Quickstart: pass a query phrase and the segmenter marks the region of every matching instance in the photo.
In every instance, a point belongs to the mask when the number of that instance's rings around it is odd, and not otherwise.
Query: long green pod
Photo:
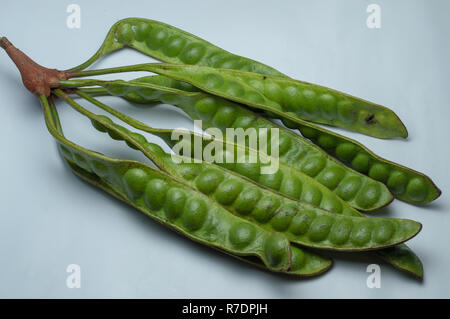
[[[126,194],[128,199],[133,202],[136,207],[147,215],[191,239],[200,243],[221,249],[235,255],[241,255],[256,256],[264,262],[265,266],[274,271],[284,271],[290,268],[290,245],[287,239],[280,234],[266,231],[247,221],[231,214],[206,196],[181,183],[168,175],[145,164],[135,161],[114,159],[83,148],[67,140],[57,132],[49,119],[45,111],[48,130],[55,137],[62,155],[68,161],[90,173],[94,173],[106,183]],[[45,97],[41,96],[41,101],[45,109],[48,103]],[[55,94],[65,94],[59,90],[55,90]]]
[[[331,89],[292,79],[265,75],[237,70],[219,69],[196,65],[160,64],[155,63],[148,66],[147,70],[181,81],[187,82],[209,93],[216,95],[269,112],[277,114],[281,118],[289,117],[299,120],[301,125],[306,120],[329,125],[341,127],[381,138],[402,137],[407,137],[407,130],[396,114],[390,109]]]
[[[96,61],[101,57],[109,53],[120,49],[124,47],[129,47],[137,50],[147,55],[166,62],[184,64],[194,64],[251,71],[266,74],[283,76],[282,73],[262,63],[240,56],[233,54],[218,47],[196,36],[172,26],[158,21],[140,18],[126,18],[115,23],[110,29],[104,41],[99,49],[92,57],[82,64],[72,69],[73,71],[85,69]]]
[[[423,267],[419,258],[405,245],[401,244],[387,249],[375,251],[376,253],[396,268],[411,274],[416,277],[422,278],[423,274]],[[95,99],[91,98],[85,94],[81,94],[81,96],[115,116],[119,118],[132,126],[133,126],[159,136],[165,140],[175,130],[160,130],[150,128],[141,122],[135,120],[112,109]],[[365,216],[356,211],[344,211],[344,215],[355,216]],[[285,195],[293,195],[287,190],[290,188],[285,188],[281,190],[287,192]],[[120,140],[120,136],[113,133],[112,137]],[[137,141],[142,140],[140,136],[135,134],[131,135],[137,137]],[[163,132],[158,135],[159,131]],[[95,128],[99,128],[98,124]],[[315,260],[312,257],[311,260]],[[133,147],[130,143],[129,145]]]
[[[322,148],[326,152],[355,170],[385,184],[397,199],[414,204],[424,204],[432,201],[439,197],[441,193],[439,189],[429,177],[422,173],[385,159],[377,155],[360,143],[354,140],[330,131],[312,123],[306,122],[302,124],[288,120],[283,120],[285,125],[293,129],[297,128],[303,136]],[[181,82],[173,80],[168,80],[163,76],[153,76],[140,78],[135,80],[147,83],[161,85],[167,85],[176,89],[194,92],[195,90],[191,85]],[[133,102],[143,104],[158,100],[157,95],[149,96],[140,95],[135,92],[128,92],[125,97]],[[109,92],[96,87],[90,91],[99,94],[105,94]]]
[[[278,139],[271,140],[270,136],[266,137],[267,141],[277,144],[280,164],[285,163],[302,174],[301,180],[312,180],[307,185],[321,184],[331,192],[335,193],[344,201],[356,209],[367,211],[371,211],[389,204],[394,198],[385,185],[355,171],[337,161],[311,142],[290,131],[271,122],[234,102],[202,92],[189,92],[148,83],[152,78],[144,81],[134,81],[130,82],[120,81],[78,80],[61,81],[61,85],[67,87],[75,87],[97,85],[103,86],[113,95],[126,97],[130,94],[137,95],[151,100],[158,99],[164,102],[178,106],[192,118],[202,121],[203,128],[218,128],[226,135],[227,128],[255,129],[257,135],[261,138],[263,134],[270,134],[270,129],[277,129],[279,133]],[[323,207],[320,202],[322,198],[317,196],[312,204],[328,210],[343,209],[339,207]],[[335,205],[342,206],[338,202],[334,201]],[[270,150],[271,146],[265,149]]]
[[[157,145],[149,142],[141,135],[112,122],[109,118],[91,115],[95,127],[101,131],[105,131],[114,136],[119,137],[140,150],[158,166],[163,167],[169,174],[174,176],[218,202],[233,213],[259,225],[269,231],[281,232],[292,242],[311,248],[345,251],[356,251],[373,250],[393,246],[409,239],[421,229],[421,225],[415,221],[387,218],[371,218],[353,217],[331,213],[310,205],[295,201],[269,190],[260,187],[251,181],[206,162],[192,163],[191,159],[187,159],[166,153]]]
[[[302,118],[316,122],[345,128],[380,138],[407,137],[407,130],[396,114],[388,108],[325,87],[303,82],[291,80],[280,72],[259,62],[232,54],[196,36],[166,24],[157,21],[135,18],[128,18],[118,22],[111,27],[101,47],[94,56],[72,71],[84,69],[102,56],[125,46],[130,47],[161,61],[177,64],[205,66],[209,67],[252,72],[275,77],[279,79],[277,84],[268,84],[266,92],[268,97],[275,98],[277,103],[285,107],[287,111],[293,111]],[[241,88],[232,86],[227,89],[235,92]]]

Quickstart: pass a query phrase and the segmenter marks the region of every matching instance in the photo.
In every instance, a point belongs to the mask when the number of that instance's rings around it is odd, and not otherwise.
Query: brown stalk
[[[20,71],[23,83],[29,91],[38,96],[43,95],[47,97],[50,96],[51,88],[57,88],[60,80],[66,80],[70,77],[67,71],[61,71],[54,69],[48,69],[36,63],[25,54],[14,46],[6,37],[0,37],[0,45],[7,53]]]

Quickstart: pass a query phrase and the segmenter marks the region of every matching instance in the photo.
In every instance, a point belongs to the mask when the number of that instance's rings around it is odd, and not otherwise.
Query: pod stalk
[[[43,95],[49,98],[51,91],[51,89],[59,86],[59,81],[68,79],[68,72],[59,70],[46,68],[36,63],[20,50],[15,47],[6,37],[0,37],[0,45],[6,52],[18,68],[22,78],[23,83],[27,89],[38,97]]]

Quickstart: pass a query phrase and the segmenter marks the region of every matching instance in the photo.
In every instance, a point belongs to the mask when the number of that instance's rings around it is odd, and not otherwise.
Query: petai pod
[[[270,129],[278,129],[279,137],[271,140],[270,136],[266,136],[266,140],[276,144],[272,146],[278,146],[278,153],[280,164],[284,163],[314,180],[318,182],[336,194],[351,206],[357,209],[368,211],[374,210],[390,203],[393,197],[385,185],[355,171],[337,161],[311,142],[288,130],[275,124],[234,102],[202,92],[188,92],[152,84],[153,76],[132,82],[83,80],[61,81],[62,86],[98,85],[104,86],[110,94],[127,98],[128,94],[138,95],[142,98],[151,100],[158,99],[162,101],[179,107],[188,114],[191,118],[202,121],[203,128],[219,128],[225,135],[227,128],[241,128],[245,130],[254,129],[259,138],[264,134],[270,134]],[[321,207],[332,211],[329,207]],[[318,206],[319,203],[311,203]],[[270,146],[265,149],[270,150]],[[307,183],[313,185],[317,183]]]
[[[137,148],[141,149],[157,166],[162,167],[170,174],[218,202],[234,214],[259,225],[269,231],[281,232],[292,242],[313,248],[346,251],[354,251],[373,250],[393,246],[405,241],[416,235],[421,229],[420,223],[408,220],[388,218],[371,218],[353,217],[331,213],[307,204],[301,203],[260,187],[254,183],[228,171],[206,162],[194,163],[188,159],[165,153],[157,144],[148,143],[144,136],[129,131],[125,128],[114,123],[108,118],[97,116],[92,116],[94,126],[102,131],[106,130],[109,134],[125,140]],[[273,180],[272,176],[268,174],[268,179]],[[262,179],[266,178],[261,174]]]
[[[160,64],[148,64],[147,70],[189,83],[207,92],[261,109],[270,113],[274,112],[282,118],[286,115],[296,119],[305,120],[344,128],[380,138],[407,137],[407,130],[396,114],[390,109],[331,89],[292,79],[236,70],[214,68],[196,65]]]
[[[240,56],[228,52],[196,36],[177,28],[158,21],[140,18],[126,18],[115,23],[109,31],[103,43],[96,53],[86,62],[72,69],[73,70],[80,70],[87,67],[103,56],[126,46],[137,50],[157,59],[171,63],[188,64],[195,64],[225,68],[229,68],[273,75],[277,75],[282,76],[283,74],[276,70],[259,62]]]
[[[424,204],[432,201],[440,196],[441,192],[429,177],[424,174],[380,157],[375,154],[363,145],[361,143],[308,122],[303,121],[303,125],[296,122],[283,120],[284,124],[291,128],[298,128],[303,136],[322,148],[326,152],[355,170],[385,184],[394,196],[398,199],[414,204]],[[184,88],[192,92],[194,91],[191,86],[173,80],[169,81],[162,76],[154,76],[136,79],[148,83],[162,85],[169,85],[174,88],[182,90]],[[124,97],[136,103],[146,103],[159,99],[156,95],[147,97],[131,92]],[[107,92],[98,88],[93,90],[93,93],[105,94]]]
[[[66,160],[90,173],[97,175],[101,180],[125,193],[127,197],[136,207],[147,215],[179,232],[192,240],[224,250],[234,255],[256,256],[262,260],[265,266],[274,271],[284,271],[290,268],[290,246],[288,240],[280,234],[269,232],[241,218],[230,214],[220,206],[204,195],[179,182],[168,175],[143,163],[133,161],[114,159],[80,147],[66,139],[56,132],[48,118],[46,122],[49,130],[56,139],[62,155]],[[41,96],[41,102],[46,105],[45,97]]]

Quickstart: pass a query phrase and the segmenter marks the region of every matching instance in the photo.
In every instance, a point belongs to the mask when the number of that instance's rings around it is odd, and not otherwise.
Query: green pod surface
[[[132,82],[118,81],[90,81],[89,85],[95,83],[106,88],[109,94],[127,98],[131,94],[151,101],[158,100],[178,106],[192,118],[198,120],[202,120],[203,129],[218,128],[226,135],[226,128],[250,130],[254,129],[260,140],[262,136],[266,135],[265,140],[272,145],[265,147],[266,151],[278,146],[280,166],[289,166],[287,170],[296,171],[290,174],[302,175],[298,177],[305,180],[311,180],[306,185],[314,185],[318,183],[324,186],[322,192],[335,193],[344,201],[354,208],[365,211],[372,211],[388,204],[394,199],[385,185],[351,169],[337,161],[308,140],[284,128],[277,125],[234,102],[202,92],[188,92],[148,83],[159,78],[147,77]],[[278,129],[279,138],[271,140],[270,129]],[[320,206],[320,199],[316,196],[316,200],[312,204],[326,209],[330,208]],[[61,81],[69,86],[72,81]],[[130,98],[136,102],[136,98]]]
[[[419,278],[423,277],[423,267],[419,258],[405,245],[401,244],[390,248],[376,251],[376,253],[396,268],[411,274]],[[150,127],[111,108],[86,94],[77,91],[79,95],[95,105],[99,107],[130,125],[136,128],[161,137],[169,146],[173,146],[174,142],[172,138],[173,135],[180,136],[178,130],[164,129],[155,129]],[[149,158],[158,163],[159,166],[166,166],[159,161],[155,157],[161,156],[164,157],[164,153],[159,146],[151,147],[151,144],[146,144],[144,137],[134,133],[130,135],[135,139],[135,143],[144,143],[148,147],[141,149]],[[186,141],[192,144],[195,139],[201,139],[202,148],[207,147],[209,143],[214,143],[215,140],[189,132],[189,137]],[[288,197],[296,197],[296,187],[284,187],[279,190]],[[365,217],[356,210],[344,210],[341,212],[343,215]],[[101,125],[99,126],[97,122],[93,120],[93,126],[103,132],[108,131]],[[110,119],[102,116],[101,118],[112,124]],[[189,172],[188,168],[186,176],[193,176]],[[121,130],[122,133],[126,133],[126,130]],[[131,145],[128,140],[126,144]],[[333,211],[339,213],[335,208]],[[134,144],[132,147],[137,148]]]
[[[380,157],[375,154],[359,142],[330,131],[313,124],[305,121],[301,124],[284,120],[284,123],[291,128],[298,128],[303,137],[305,137],[331,155],[355,170],[385,184],[393,195],[398,199],[413,204],[424,204],[432,201],[439,197],[441,193],[440,190],[429,177],[424,174]],[[162,76],[154,76],[141,78],[136,80],[151,84],[162,85],[171,84],[171,87],[178,88],[181,86],[173,82],[169,82]],[[124,97],[136,103],[140,103],[144,104],[149,102],[158,100],[157,95],[151,96],[147,99],[144,95],[135,94],[133,97],[131,93]],[[291,165],[297,164],[289,162],[289,158],[281,156],[280,161],[285,161]],[[93,93],[105,94],[107,91],[96,88]],[[190,112],[189,115],[193,116],[195,113]],[[273,117],[277,118],[276,113]],[[194,118],[198,119],[198,115]]]
[[[78,146],[57,133],[46,110],[46,121],[49,131],[55,138],[62,155],[66,160],[88,172],[96,175],[105,183],[125,194],[127,198],[136,207],[147,215],[193,240],[228,252],[234,255],[257,256],[268,269],[275,271],[285,271],[290,268],[291,253],[289,241],[283,235],[265,230],[243,219],[233,215],[206,196],[181,183],[168,175],[145,164],[136,161],[122,160],[111,158]],[[48,104],[44,96],[40,98],[45,110]],[[64,92],[56,90],[57,95],[64,98]]]
[[[121,134],[123,139],[133,146],[142,150],[157,166],[162,167],[170,174],[218,202],[234,214],[259,225],[269,231],[281,232],[292,242],[311,248],[346,251],[359,251],[380,249],[396,245],[409,239],[420,231],[421,225],[415,221],[387,218],[365,218],[334,214],[316,207],[295,201],[266,189],[260,187],[249,180],[209,163],[193,163],[191,158],[185,158],[165,153],[158,145],[147,142],[144,136],[128,130],[101,117],[96,117],[102,121],[96,122],[107,128],[108,135],[116,135]],[[260,183],[264,185],[271,184],[282,184],[282,177],[278,178],[271,175],[258,174]]]
[[[229,68],[273,75],[277,75],[282,76],[283,74],[276,70],[262,63],[240,56],[230,53],[194,35],[164,23],[152,20],[140,18],[127,18],[117,22],[112,26],[99,50],[87,61],[79,66],[71,70],[80,70],[86,68],[102,56],[122,48],[126,46],[137,50],[145,54],[160,60],[172,63],[187,64],[194,64],[224,68]]]
[[[220,69],[196,65],[160,64],[149,64],[148,70],[171,78],[189,83],[209,93],[270,112],[275,109],[282,118],[286,112],[291,117],[344,128],[380,138],[407,137],[407,130],[396,114],[388,108],[324,87],[292,79],[236,70]]]

